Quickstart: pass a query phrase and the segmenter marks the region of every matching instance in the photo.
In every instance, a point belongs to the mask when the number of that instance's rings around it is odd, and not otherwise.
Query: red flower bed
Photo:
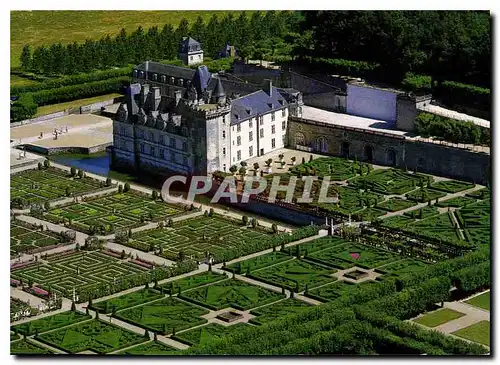
[[[121,258],[121,253],[115,252],[117,251],[107,250],[103,250],[102,253],[103,253],[110,256],[117,258]]]
[[[49,293],[47,291],[37,287],[30,287],[32,288],[22,289],[29,293],[34,294],[32,295],[38,296],[44,298],[48,297]]]
[[[154,264],[149,262],[138,259],[131,259],[130,262],[146,268],[151,269],[153,268]]]
[[[28,267],[28,266],[36,264],[34,260],[29,260],[31,261],[27,261],[19,263],[11,264],[10,269],[13,270],[20,268]]]
[[[14,279],[10,279],[10,285],[14,287],[16,287],[20,285],[22,283],[18,280]]]
[[[50,254],[45,257],[48,259],[53,258],[57,258],[66,256],[72,254],[77,251],[75,249],[72,249],[58,253]]]

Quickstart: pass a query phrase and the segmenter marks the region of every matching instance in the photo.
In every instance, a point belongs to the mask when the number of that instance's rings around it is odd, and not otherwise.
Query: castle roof
[[[209,82],[211,78],[211,74],[206,66],[199,66],[196,70],[191,81],[191,83],[195,88],[198,94],[199,95],[203,95],[202,94],[208,87]]]
[[[212,95],[215,97],[225,97],[226,95],[221,79],[218,78]]]
[[[157,62],[150,61],[146,61],[135,67],[135,69],[142,71],[146,71],[165,75],[171,77],[180,78],[188,80],[192,79],[195,73],[195,70],[189,68],[170,65],[164,64]]]
[[[231,121],[231,125],[237,124],[247,119],[281,109],[288,105],[287,102],[276,87],[272,87],[272,95],[270,95],[263,90],[257,91],[234,100],[232,100]]]
[[[194,39],[190,37],[183,37],[182,41],[180,43],[179,52],[182,53],[193,52],[200,51],[202,50],[201,45],[199,42]]]

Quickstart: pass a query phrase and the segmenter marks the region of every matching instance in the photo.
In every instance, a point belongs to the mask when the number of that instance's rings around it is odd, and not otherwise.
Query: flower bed
[[[19,263],[11,264],[10,269],[12,270],[20,268],[24,268],[35,264],[35,261],[33,260],[29,260],[31,261],[27,261]]]
[[[128,261],[130,262],[140,266],[150,269],[152,269],[155,265],[152,263],[138,259],[132,259]]]
[[[22,283],[18,280],[14,279],[10,279],[10,285],[14,287],[16,287],[20,285]]]
[[[25,288],[22,290],[26,291],[26,292],[34,295],[45,299],[49,296],[49,294],[46,290],[36,287],[32,287],[30,288]]]
[[[113,250],[107,249],[103,250],[102,249],[102,253],[106,254],[106,255],[121,259],[121,253],[118,252]]]
[[[49,254],[45,255],[44,259],[48,260],[52,259],[56,259],[64,257],[72,254],[76,252],[76,250],[75,249],[71,249],[65,251],[52,254]]]

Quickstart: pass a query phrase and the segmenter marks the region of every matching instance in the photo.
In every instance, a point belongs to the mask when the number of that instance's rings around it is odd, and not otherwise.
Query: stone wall
[[[403,136],[380,132],[374,132],[348,127],[337,126],[290,116],[288,127],[288,144],[290,148],[305,149],[314,152],[335,156],[347,156],[352,159],[356,158],[361,161],[369,161],[375,164],[393,166],[426,173],[485,184],[489,178],[490,160],[490,155],[433,143],[410,140]],[[297,141],[304,141],[301,146],[297,146]]]
[[[47,147],[28,144],[24,145],[26,150],[46,155],[51,155],[63,153],[88,154],[106,151],[107,147],[112,145],[112,143],[105,143],[103,144],[90,147],[76,147],[72,146],[62,147]]]

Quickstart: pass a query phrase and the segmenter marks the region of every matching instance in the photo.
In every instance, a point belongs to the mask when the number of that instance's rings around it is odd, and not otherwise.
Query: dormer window
[[[170,77],[169,82],[169,83],[173,85],[175,82],[175,81],[174,77]]]
[[[133,70],[133,77],[137,77],[137,72],[138,74],[137,70]]]
[[[268,103],[269,108],[273,109],[271,108],[273,108],[273,104],[272,103]]]
[[[164,75],[163,74],[160,78],[161,82],[166,83],[166,76]]]
[[[183,79],[178,79],[178,86],[183,86]]]
[[[144,71],[140,71],[140,78],[144,78]]]
[[[155,74],[153,74],[153,81],[157,81],[158,76],[155,72]]]

